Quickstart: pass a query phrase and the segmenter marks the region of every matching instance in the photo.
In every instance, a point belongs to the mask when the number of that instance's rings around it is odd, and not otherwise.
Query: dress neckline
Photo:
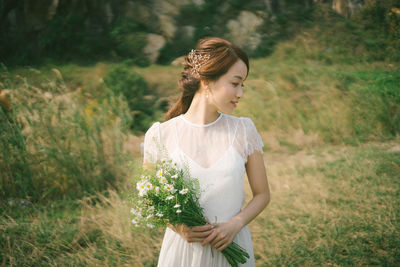
[[[224,113],[219,113],[219,115],[217,119],[210,123],[206,124],[198,124],[190,122],[189,120],[184,117],[184,114],[181,114],[180,117],[183,121],[190,125],[197,127],[207,127],[211,126],[216,123],[222,118],[223,114]]]

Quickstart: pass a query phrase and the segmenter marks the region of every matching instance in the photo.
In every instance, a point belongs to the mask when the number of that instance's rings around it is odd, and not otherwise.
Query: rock
[[[192,0],[192,2],[198,6],[202,6],[205,2],[205,0]]]
[[[8,96],[8,91],[6,90],[0,90],[0,107],[4,108],[6,110],[11,111],[12,107],[11,102]]]
[[[185,58],[185,56],[180,56],[182,57],[179,57],[172,61],[171,64],[173,66],[182,66]]]
[[[184,36],[186,36],[186,38],[191,39],[194,37],[195,30],[196,30],[194,26],[186,25],[188,26],[183,26],[181,30],[181,31]]]
[[[241,11],[237,19],[228,21],[227,28],[229,29],[228,38],[229,39],[238,46],[251,51],[255,50],[261,41],[261,34],[257,32],[259,26],[263,24],[264,20],[253,13],[249,11]]]
[[[332,7],[336,12],[345,17],[348,18],[358,13],[363,7],[365,3],[365,0],[332,0]]]
[[[172,40],[175,35],[176,30],[175,21],[173,18],[173,17],[165,15],[159,15],[159,30],[161,34],[165,36],[168,40]]]
[[[155,17],[150,7],[146,5],[139,4],[132,1],[127,1],[123,7],[121,11],[123,16],[126,17],[130,17],[135,18],[135,21],[137,21],[145,25],[149,25],[150,28],[153,28],[155,23]]]
[[[144,48],[143,50],[145,54],[146,54],[148,58],[150,63],[152,64],[156,62],[160,53],[161,48],[165,45],[166,41],[164,37],[162,35],[154,34],[147,34],[147,44]]]

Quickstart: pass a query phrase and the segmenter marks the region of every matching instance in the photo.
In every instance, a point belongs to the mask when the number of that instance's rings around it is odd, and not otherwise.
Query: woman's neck
[[[195,124],[207,124],[211,123],[216,120],[219,116],[219,114],[217,110],[213,105],[209,104],[207,100],[203,94],[197,93],[194,96],[190,106],[188,110],[184,115],[186,119]]]

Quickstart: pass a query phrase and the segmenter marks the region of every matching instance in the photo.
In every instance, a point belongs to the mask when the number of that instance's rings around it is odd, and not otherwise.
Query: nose
[[[238,98],[242,98],[243,96],[243,89],[241,85],[238,90],[236,95],[237,97]]]

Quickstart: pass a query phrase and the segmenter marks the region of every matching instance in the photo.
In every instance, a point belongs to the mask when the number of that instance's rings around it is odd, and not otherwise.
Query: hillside
[[[271,204],[250,226],[253,238],[257,266],[358,266],[365,265],[396,266],[400,246],[398,238],[399,221],[398,198],[400,191],[400,85],[398,22],[395,12],[399,6],[396,1],[388,1],[392,6],[368,6],[356,16],[347,19],[333,11],[330,4],[311,9],[296,19],[286,14],[278,24],[289,31],[272,36],[265,47],[252,54],[249,76],[245,82],[244,96],[233,115],[251,117],[264,140],[264,158],[272,194]],[[120,58],[83,61],[48,58],[30,65],[1,65],[0,80],[0,215],[0,264],[7,266],[155,266],[163,231],[131,228],[128,196],[133,190],[142,158],[140,145],[145,130],[155,121],[162,121],[166,110],[179,96],[177,80],[182,67],[167,63],[143,66]],[[251,192],[246,184],[247,200]]]

